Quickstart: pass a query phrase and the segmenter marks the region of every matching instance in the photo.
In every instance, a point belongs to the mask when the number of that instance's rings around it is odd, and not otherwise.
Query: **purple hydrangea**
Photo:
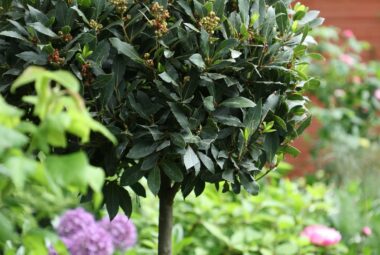
[[[136,244],[137,237],[137,233],[136,228],[132,221],[125,215],[119,214],[111,222],[107,217],[103,219],[99,222],[100,226],[104,228],[112,237],[113,243],[116,249],[124,251]]]
[[[75,209],[69,210],[64,213],[59,222],[58,228],[57,229],[58,233],[61,238],[70,238],[74,236],[75,234],[84,230],[91,226],[96,224],[95,220],[92,214],[91,214],[87,212],[82,208],[77,208]]]
[[[68,249],[72,255],[111,255],[114,250],[113,241],[111,236],[108,232],[98,225],[94,224],[88,226],[84,229],[76,234],[70,241],[65,243]]]

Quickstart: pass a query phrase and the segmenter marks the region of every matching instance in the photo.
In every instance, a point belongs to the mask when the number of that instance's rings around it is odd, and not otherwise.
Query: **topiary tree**
[[[33,1],[4,1],[0,20],[1,74],[6,78],[1,90],[6,91],[7,86],[25,66],[32,64],[71,70],[82,82],[82,92],[95,117],[110,129],[120,142],[116,148],[99,136],[87,148],[91,162],[104,168],[108,177],[103,190],[107,208],[111,217],[115,216],[120,206],[129,216],[132,207],[131,196],[132,191],[138,196],[145,196],[145,189],[138,181],[145,176],[149,188],[160,199],[159,236],[158,254],[171,254],[171,239],[173,200],[179,189],[185,198],[193,190],[198,197],[208,183],[213,183],[218,189],[221,184],[224,190],[239,193],[242,187],[255,196],[260,191],[257,181],[274,169],[285,153],[298,154],[297,150],[290,145],[291,141],[304,130],[310,121],[302,89],[317,82],[303,73],[306,65],[301,59],[307,52],[308,43],[314,41],[308,35],[309,29],[322,23],[317,11],[310,11],[300,3],[291,8],[290,0],[229,0],[127,1],[121,0]]]

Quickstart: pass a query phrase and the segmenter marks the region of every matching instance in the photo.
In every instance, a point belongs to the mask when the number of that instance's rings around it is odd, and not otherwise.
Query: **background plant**
[[[369,46],[367,42],[358,41],[350,30],[341,31],[335,28],[327,27],[313,31],[319,43],[316,50],[327,58],[321,61],[313,61],[308,70],[313,74],[321,77],[321,89],[310,90],[317,97],[319,104],[313,106],[313,111],[318,118],[321,127],[314,151],[316,165],[326,171],[319,171],[316,175],[308,177],[310,180],[325,181],[336,189],[335,202],[337,206],[336,213],[333,218],[334,225],[342,232],[343,240],[348,246],[349,254],[378,254],[379,248],[376,241],[378,237],[379,213],[378,203],[380,195],[377,189],[378,164],[376,159],[378,154],[378,133],[380,102],[378,95],[380,86],[379,65],[378,61],[366,61],[364,57]],[[373,230],[372,237],[365,236],[361,231],[364,226],[370,226]]]
[[[15,82],[12,87],[12,91],[33,82],[36,94],[23,97],[24,102],[31,105],[32,115],[38,121],[38,125],[24,117],[24,112],[19,108],[6,103],[3,97],[0,97],[0,134],[2,138],[0,144],[0,248],[6,254],[47,254],[47,244],[53,245],[60,254],[67,254],[65,247],[58,239],[51,229],[51,220],[67,208],[75,206],[78,193],[85,193],[90,187],[94,192],[93,205],[99,207],[102,197],[101,191],[105,176],[103,170],[89,164],[86,154],[82,151],[63,154],[58,150],[67,146],[68,134],[79,139],[83,143],[88,142],[91,131],[98,131],[115,143],[115,138],[102,126],[91,118],[84,106],[84,102],[78,94],[79,83],[75,77],[64,71],[49,72],[41,68],[31,67],[26,70]],[[50,83],[54,81],[55,87]]]
[[[326,59],[319,61],[313,61],[309,68],[310,73],[316,76],[320,77],[321,84],[319,89],[312,90],[312,94],[316,96],[320,103],[319,107],[313,107],[315,114],[320,120],[322,126],[320,130],[320,140],[328,143],[333,144],[332,140],[339,143],[340,147],[342,143],[351,148],[361,146],[368,147],[368,141],[365,139],[374,140],[378,137],[378,130],[375,129],[379,124],[378,116],[380,111],[380,80],[379,63],[375,61],[370,62],[363,60],[363,55],[369,47],[368,43],[357,40],[351,31],[347,30],[342,32],[335,28],[329,27],[325,27],[314,30],[315,36],[319,43],[316,49],[316,51],[321,53]]]
[[[291,8],[290,1],[263,0],[167,1],[66,1],[3,1],[0,29],[1,60],[3,81],[2,90],[6,93],[8,84],[28,65],[33,64],[70,70],[81,80],[81,90],[94,116],[117,136],[120,144],[115,148],[101,137],[96,137],[86,148],[93,163],[104,168],[108,178],[103,191],[107,208],[112,219],[120,207],[129,215],[131,211],[131,190],[139,196],[145,196],[144,187],[137,181],[146,176],[149,189],[161,200],[160,254],[170,254],[170,235],[173,198],[180,188],[185,197],[192,191],[199,195],[203,192],[206,181],[238,193],[242,187],[252,194],[258,194],[259,187],[256,181],[274,169],[285,153],[299,153],[288,144],[307,127],[310,120],[305,104],[307,100],[303,95],[303,88],[318,83],[303,72],[306,63],[300,59],[307,54],[308,43],[313,41],[308,34],[310,29],[322,23],[317,11],[310,11],[300,3]]]
[[[211,186],[207,186],[203,196],[197,198],[191,194],[185,201],[178,200],[176,207],[177,212],[175,222],[173,238],[173,254],[219,255],[224,254],[261,254],[265,255],[274,254],[346,254],[347,250],[344,243],[326,248],[314,246],[300,236],[304,227],[313,224],[324,224],[328,226],[332,224],[331,218],[337,209],[332,198],[333,191],[322,183],[316,183],[312,185],[305,185],[302,181],[274,180],[266,185],[263,192],[256,198],[243,191],[239,196],[229,193],[223,196]],[[157,243],[150,238],[157,228],[157,223],[153,220],[157,214],[157,208],[158,204],[154,202],[151,195],[145,200],[141,201],[142,205],[133,216],[139,230],[140,235],[138,247],[129,251],[127,255],[140,254],[151,254],[156,249]],[[145,202],[151,206],[144,206]]]

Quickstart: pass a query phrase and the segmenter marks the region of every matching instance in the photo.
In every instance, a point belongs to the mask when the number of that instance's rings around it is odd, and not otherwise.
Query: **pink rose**
[[[343,31],[343,36],[347,38],[353,38],[354,36],[354,34],[352,30],[347,29]]]
[[[372,234],[372,229],[370,227],[366,226],[364,228],[363,226],[362,233],[363,235],[367,236],[371,236]]]
[[[350,55],[346,54],[342,54],[340,57],[340,59],[341,61],[349,66],[353,66],[354,62],[354,57],[353,59]]]
[[[380,89],[376,89],[374,93],[375,98],[380,101]]]
[[[320,225],[312,225],[307,227],[302,231],[301,236],[306,237],[313,244],[319,246],[329,246],[334,245],[340,242],[341,238],[341,234],[336,230],[335,229]]]

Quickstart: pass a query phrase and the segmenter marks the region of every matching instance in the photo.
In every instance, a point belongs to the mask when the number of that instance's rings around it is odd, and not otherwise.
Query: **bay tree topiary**
[[[86,148],[92,163],[104,168],[108,178],[103,190],[107,209],[113,218],[121,207],[129,216],[132,205],[131,193],[145,197],[145,188],[138,182],[145,177],[149,188],[160,199],[159,236],[158,254],[171,254],[171,238],[173,199],[179,190],[185,197],[193,191],[199,196],[208,182],[227,191],[240,192],[242,187],[255,196],[260,189],[257,181],[274,169],[285,153],[299,154],[289,143],[309,125],[310,119],[306,106],[307,100],[303,93],[305,87],[318,84],[316,80],[304,74],[307,64],[301,59],[307,54],[308,44],[315,41],[308,35],[310,29],[323,23],[317,11],[310,11],[301,4],[291,5],[291,0],[180,0],[176,1],[88,0],[17,0],[2,2],[0,21],[0,71],[3,78],[0,90],[6,93],[8,86],[25,67],[31,64],[45,66],[50,69],[70,69],[81,81],[83,95],[94,117],[102,122],[119,140],[118,146],[114,147],[102,137],[95,137]],[[91,192],[83,198],[91,198]]]

